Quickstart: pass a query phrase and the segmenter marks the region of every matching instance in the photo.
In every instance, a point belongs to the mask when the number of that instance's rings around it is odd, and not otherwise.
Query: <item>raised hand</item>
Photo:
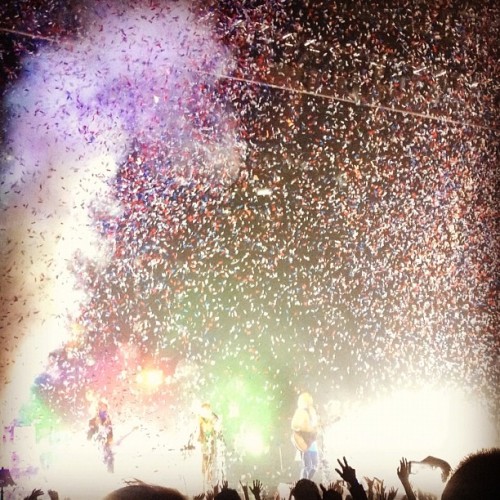
[[[397,474],[402,483],[409,480],[410,468],[410,467],[409,463],[406,458],[403,457],[400,461],[400,465],[397,469]]]
[[[342,469],[335,469],[336,471],[342,478],[345,481],[349,484],[349,489],[353,500],[367,500],[367,496],[365,491],[361,484],[358,482],[355,469],[349,466],[345,457],[343,457],[344,464],[339,459],[337,461]]]
[[[342,500],[343,497],[341,493],[336,490],[336,485],[335,483],[331,483],[328,487],[328,489],[326,488],[321,484],[320,485],[321,491],[322,489],[323,497],[322,495],[323,500]]]
[[[356,470],[349,466],[345,457],[343,457],[344,463],[343,463],[338,459],[337,461],[342,469],[340,470],[336,468],[335,471],[347,482],[352,486],[358,484],[356,476]]]
[[[416,500],[416,497],[411,487],[409,479],[410,470],[410,466],[408,461],[403,457],[400,461],[400,465],[397,469],[397,474],[400,480],[404,487],[406,494],[408,500]]]
[[[48,494],[51,500],[59,500],[59,496],[57,491],[51,490],[49,488],[48,493]]]
[[[343,492],[343,488],[340,480],[339,480],[332,482],[328,485],[327,490],[333,490],[338,492],[342,494]]]
[[[248,487],[248,485],[247,484],[243,484],[241,480],[240,479],[240,484],[244,493],[244,496],[245,500],[249,500]]]
[[[254,480],[253,483],[253,487],[250,488],[250,490],[254,496],[256,500],[260,500],[260,495],[262,491],[262,482],[259,480]]]
[[[26,496],[24,500],[35,500],[40,496],[44,494],[44,492],[40,489],[33,489],[32,493],[27,498]]]
[[[373,498],[374,492],[374,487],[375,479],[371,479],[367,477],[364,477],[368,487],[368,498]]]
[[[388,492],[387,495],[387,500],[394,500],[397,494],[398,489],[393,487],[391,487]]]
[[[421,461],[424,463],[426,463],[434,467],[439,467],[441,470],[441,476],[442,482],[446,482],[451,472],[451,468],[450,464],[442,459],[431,456],[428,456]]]

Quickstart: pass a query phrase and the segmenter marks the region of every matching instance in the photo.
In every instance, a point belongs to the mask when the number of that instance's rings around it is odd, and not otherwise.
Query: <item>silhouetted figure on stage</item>
[[[212,484],[215,477],[215,470],[217,466],[217,459],[219,451],[218,447],[221,443],[221,423],[219,417],[213,412],[210,403],[203,403],[198,418],[198,441],[201,445],[202,457],[202,469],[204,485],[204,489]]]
[[[89,426],[87,434],[87,439],[89,440],[93,439],[97,444],[102,456],[103,463],[106,465],[109,472],[114,472],[114,456],[112,451],[113,435],[113,429],[111,420],[108,411],[108,407],[106,403],[100,400],[96,415],[89,420]]]
[[[318,450],[317,439],[319,420],[316,410],[313,404],[313,398],[309,393],[305,392],[299,395],[297,407],[292,419],[291,426],[293,432],[292,437],[292,441],[301,454],[302,464],[301,478],[306,479],[312,479],[318,467]]]

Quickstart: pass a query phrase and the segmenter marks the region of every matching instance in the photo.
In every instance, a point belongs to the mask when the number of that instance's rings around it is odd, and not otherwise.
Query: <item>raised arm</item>
[[[338,474],[349,484],[349,490],[354,500],[368,500],[366,493],[364,489],[357,479],[355,469],[349,466],[345,457],[343,457],[344,464],[339,459],[337,461],[342,469],[335,469]]]
[[[406,458],[402,458],[400,461],[400,465],[397,469],[397,473],[400,480],[405,490],[408,500],[416,500],[416,497],[412,489],[409,479],[410,467],[408,462]]]

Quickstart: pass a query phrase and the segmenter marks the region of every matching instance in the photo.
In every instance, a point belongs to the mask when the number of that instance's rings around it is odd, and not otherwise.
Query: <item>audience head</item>
[[[241,499],[238,493],[235,489],[227,488],[223,488],[214,498],[214,500],[241,500]]]
[[[296,484],[292,490],[292,494],[296,500],[321,500],[321,495],[317,485],[312,481],[308,479],[300,479]]]
[[[148,484],[141,482],[131,484],[115,490],[107,495],[103,500],[182,500],[186,500],[185,496],[181,494],[178,490],[171,488]]]
[[[500,448],[494,448],[470,455],[461,462],[449,480],[442,494],[441,500],[492,500],[500,498]]]

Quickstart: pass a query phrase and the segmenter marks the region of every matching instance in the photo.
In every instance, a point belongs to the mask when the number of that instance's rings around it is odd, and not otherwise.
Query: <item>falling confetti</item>
[[[324,411],[338,400],[344,408],[404,391],[440,388],[472,395],[484,417],[498,414],[499,343],[498,330],[498,212],[497,208],[498,120],[495,105],[495,31],[492,22],[499,10],[487,3],[462,9],[425,2],[414,8],[401,0],[385,11],[361,2],[294,2],[290,9],[282,2],[213,2],[196,6],[181,2],[38,2],[36,7],[6,5],[0,35],[11,56],[2,79],[4,132],[0,204],[2,237],[1,356],[3,425],[34,427],[38,444],[49,438],[52,426],[71,429],[87,421],[90,407],[99,396],[109,400],[117,427],[139,417],[149,428],[141,438],[151,444],[193,415],[193,401],[211,400],[225,421],[229,472],[237,478],[241,462],[251,468],[252,453],[245,449],[247,427],[271,458],[275,449],[289,449],[289,421],[297,393],[307,388]],[[123,447],[133,453],[133,436]],[[268,483],[281,481],[269,472]]]

